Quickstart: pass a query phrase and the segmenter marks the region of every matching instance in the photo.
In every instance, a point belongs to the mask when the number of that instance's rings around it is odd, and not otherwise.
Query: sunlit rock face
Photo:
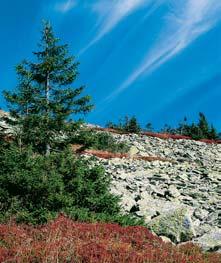
[[[0,111],[0,132],[2,132],[6,134],[12,134],[13,132],[12,126],[11,128],[10,125],[8,125],[4,119],[4,118],[9,116],[9,114],[8,113],[1,110]]]

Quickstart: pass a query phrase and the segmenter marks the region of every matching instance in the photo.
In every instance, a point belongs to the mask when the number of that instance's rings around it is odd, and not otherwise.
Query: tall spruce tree
[[[75,128],[78,121],[73,122],[69,117],[73,114],[86,113],[92,109],[89,96],[79,96],[82,94],[84,87],[72,88],[69,86],[75,81],[78,74],[77,70],[78,66],[74,57],[68,55],[68,46],[59,44],[59,39],[55,37],[52,27],[49,22],[45,22],[43,28],[41,41],[39,45],[39,51],[33,53],[35,58],[35,62],[24,61],[18,65],[16,69],[19,81],[16,92],[3,92],[7,101],[11,116],[10,120],[12,124],[18,127],[20,144],[29,144],[36,150],[41,153],[50,154],[52,148],[59,144],[58,137],[62,138],[62,145],[68,137],[64,135]]]

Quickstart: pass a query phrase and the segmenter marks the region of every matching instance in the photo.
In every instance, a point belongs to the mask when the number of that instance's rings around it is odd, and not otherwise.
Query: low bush
[[[135,225],[143,222],[135,220],[132,216],[120,214],[119,198],[113,195],[109,192],[110,178],[105,175],[104,169],[100,166],[93,166],[90,160],[86,160],[74,157],[72,152],[69,149],[61,153],[53,153],[49,156],[44,156],[33,153],[31,149],[22,149],[22,151],[16,147],[12,146],[0,153],[0,162],[1,166],[0,175],[0,203],[1,207],[0,216],[0,221],[6,221],[13,217],[19,222],[26,222],[34,224],[44,223],[51,219],[56,217],[58,213],[64,212],[73,218],[84,221],[108,221]]]
[[[162,132],[170,134],[175,134],[183,136],[187,136],[195,140],[207,139],[210,140],[217,140],[219,137],[217,131],[213,125],[210,125],[206,117],[203,113],[199,112],[199,118],[197,123],[188,124],[186,116],[183,121],[177,128],[173,128],[169,126],[166,124],[162,130]]]
[[[124,119],[119,121],[120,122],[116,124],[111,122],[108,122],[106,125],[107,128],[114,129],[120,131],[124,133],[140,133],[141,131],[141,127],[137,120],[135,116],[134,116],[130,118],[127,116],[126,115]]]
[[[120,153],[124,153],[129,151],[129,146],[125,143],[121,142],[117,142],[111,134],[107,132],[98,132],[86,129],[79,131],[77,135],[72,136],[71,141],[71,143],[75,144],[79,144],[83,145],[83,148],[87,149],[91,149],[107,151],[115,153],[117,152]]]
[[[171,263],[216,263],[221,262],[221,254],[203,254],[200,249],[192,244],[188,244],[180,247],[176,247],[171,244],[165,243],[158,237],[153,235],[144,227],[139,226],[131,227],[121,227],[116,224],[106,224],[100,223],[92,224],[75,222],[62,215],[55,220],[43,226],[34,228],[30,226],[11,224],[0,224],[0,262],[45,262],[52,263],[56,262],[65,263],[69,262],[76,263]]]

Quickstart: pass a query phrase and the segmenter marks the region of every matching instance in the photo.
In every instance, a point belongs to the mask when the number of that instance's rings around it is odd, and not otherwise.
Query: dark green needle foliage
[[[31,145],[37,152],[49,154],[51,150],[56,148],[60,145],[64,145],[68,137],[67,134],[78,126],[79,121],[74,122],[69,119],[72,114],[79,114],[86,113],[92,109],[89,96],[81,96],[83,91],[84,87],[75,88],[71,87],[72,83],[76,80],[78,64],[73,57],[68,55],[68,49],[67,45],[61,45],[59,39],[55,37],[51,25],[46,21],[43,28],[41,41],[39,45],[39,51],[33,53],[35,58],[34,62],[24,61],[16,67],[19,82],[16,92],[4,92],[10,110],[11,118],[10,123],[17,127],[16,137],[21,145]]]
[[[94,166],[90,160],[85,160],[80,158],[76,158],[70,150],[66,149],[60,153],[52,153],[47,156],[34,153],[31,149],[27,147],[21,152],[18,147],[11,145],[8,149],[4,149],[0,155],[1,170],[0,171],[0,221],[6,221],[13,217],[17,222],[44,223],[57,216],[61,212],[66,214],[77,220],[84,221],[109,221],[132,225],[142,223],[142,221],[135,220],[133,216],[126,215],[122,215],[120,211],[119,198],[113,195],[109,192],[110,178],[105,173],[104,169],[100,166]]]
[[[218,139],[218,134],[216,130],[213,125],[210,125],[205,115],[201,112],[200,111],[199,116],[198,123],[196,123],[188,124],[186,118],[184,118],[184,120],[179,126],[177,129],[174,129],[174,133],[178,134],[185,135],[189,136],[194,139],[210,139],[214,140]]]
[[[104,169],[87,160],[78,157],[69,149],[68,144],[72,142],[72,134],[79,134],[78,138],[84,145],[98,147],[113,147],[114,139],[105,134],[93,135],[89,132],[83,136],[80,132],[80,121],[72,121],[69,116],[85,113],[91,110],[90,96],[82,96],[83,87],[73,89],[71,85],[78,75],[77,70],[78,65],[73,57],[68,56],[67,45],[60,45],[58,40],[55,36],[49,23],[45,23],[38,52],[34,52],[35,62],[24,61],[17,66],[18,84],[16,92],[4,92],[10,111],[10,116],[3,117],[12,127],[13,133],[8,140],[6,134],[0,134],[0,221],[6,221],[13,218],[20,222],[39,223],[44,223],[53,218],[61,212],[66,214],[77,220],[90,221],[112,221],[124,224],[135,224],[139,223],[131,216],[121,214],[121,208],[119,204],[119,198],[110,193],[110,179],[105,173]]]
[[[121,132],[132,133],[139,133],[141,132],[141,128],[140,125],[137,120],[135,116],[131,117],[125,116],[126,117],[122,120],[121,118],[118,124],[115,124],[111,122],[108,122],[106,125],[107,128],[110,128],[118,130]]]
[[[82,145],[82,150],[85,149],[91,149],[107,151],[117,153],[126,153],[129,151],[130,147],[124,142],[117,142],[111,134],[107,132],[98,132],[88,129],[80,129],[82,130],[78,130],[78,132],[74,134],[70,137],[70,141],[74,144],[78,144]]]

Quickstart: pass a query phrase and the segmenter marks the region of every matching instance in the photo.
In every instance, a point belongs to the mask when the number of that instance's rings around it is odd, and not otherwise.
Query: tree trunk
[[[49,99],[50,93],[49,95],[50,89],[50,81],[49,74],[47,74],[46,87],[46,96],[47,106],[49,105]],[[48,137],[49,141],[46,145],[46,156],[50,155],[51,148],[50,145],[50,136]],[[49,118],[48,113],[49,115],[48,109],[47,107],[47,117]]]
[[[47,143],[46,146],[46,156],[49,156],[50,154],[51,148],[49,143]]]

